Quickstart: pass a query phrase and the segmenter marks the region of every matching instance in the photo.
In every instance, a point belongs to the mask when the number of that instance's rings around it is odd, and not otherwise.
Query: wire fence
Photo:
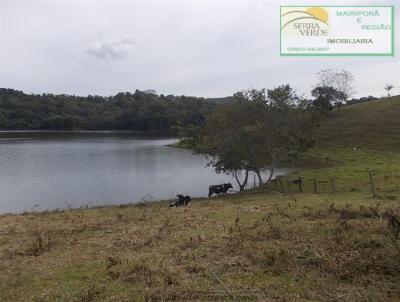
[[[400,175],[394,174],[374,173],[372,170],[359,175],[355,178],[338,176],[326,177],[307,177],[279,176],[272,180],[268,186],[268,188],[283,193],[298,193],[333,194],[341,192],[369,192],[373,198],[383,198],[396,199],[396,194],[400,194]]]

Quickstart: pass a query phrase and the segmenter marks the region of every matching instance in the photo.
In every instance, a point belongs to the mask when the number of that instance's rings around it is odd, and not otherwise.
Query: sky
[[[250,88],[271,88],[288,83],[300,94],[307,96],[316,83],[315,73],[323,69],[346,69],[355,75],[356,97],[371,95],[380,96],[385,93],[383,87],[388,83],[395,84],[394,94],[400,94],[400,77],[399,38],[395,39],[395,57],[281,57],[279,49],[279,15],[280,5],[396,5],[395,16],[395,34],[399,33],[399,0],[360,1],[342,0],[317,1],[275,0],[254,1],[250,0],[177,0],[173,1],[97,0],[0,0],[0,87],[22,90],[27,93],[45,93],[87,95],[113,95],[119,92],[152,89],[164,94],[187,95],[210,97],[221,97],[231,95],[237,91]]]

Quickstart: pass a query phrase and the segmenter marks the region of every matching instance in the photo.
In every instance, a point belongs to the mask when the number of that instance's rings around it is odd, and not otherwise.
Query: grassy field
[[[346,107],[341,112],[335,113],[318,128],[316,145],[307,155],[304,169],[291,177],[303,176],[305,181],[305,193],[299,194],[294,187],[285,193],[258,189],[239,194],[209,199],[195,199],[188,207],[168,208],[166,202],[126,206],[0,216],[0,301],[257,301],[400,301],[400,232],[388,224],[389,215],[400,216],[399,165],[400,127],[400,97],[390,99]],[[367,170],[373,171],[378,196],[372,199]],[[311,178],[319,180],[318,194],[312,193]],[[329,180],[335,178],[337,192],[330,192]]]
[[[370,185],[368,171],[372,173],[378,196],[393,198],[400,193],[400,96],[392,98],[344,107],[342,111],[333,113],[330,118],[322,122],[316,133],[316,145],[307,155],[313,159],[319,159],[317,163],[323,162],[327,168],[313,168],[313,160],[309,163],[311,167],[307,167],[298,173],[305,178],[306,186],[310,192],[312,185],[311,179],[315,178],[322,182],[320,190],[327,193],[331,191],[330,180],[334,176],[338,191],[359,191],[366,192],[370,190]]]

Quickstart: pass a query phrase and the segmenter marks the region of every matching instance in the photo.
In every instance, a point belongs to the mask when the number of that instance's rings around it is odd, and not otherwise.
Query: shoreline
[[[39,130],[0,130],[0,134],[3,133],[129,133],[152,134],[150,133],[159,134],[157,133],[173,134],[173,131],[165,130],[43,130],[37,129]]]

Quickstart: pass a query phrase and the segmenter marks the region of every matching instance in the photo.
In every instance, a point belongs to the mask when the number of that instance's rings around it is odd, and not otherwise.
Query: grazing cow
[[[187,196],[181,195],[183,194],[178,194],[176,199],[171,203],[170,203],[169,207],[176,207],[184,205],[187,206],[190,201],[191,201],[191,197],[186,195]]]
[[[214,194],[218,194],[222,193],[226,194],[229,189],[233,188],[232,184],[230,183],[225,183],[227,184],[214,185],[210,185],[209,188],[209,192],[208,197],[210,197]]]

